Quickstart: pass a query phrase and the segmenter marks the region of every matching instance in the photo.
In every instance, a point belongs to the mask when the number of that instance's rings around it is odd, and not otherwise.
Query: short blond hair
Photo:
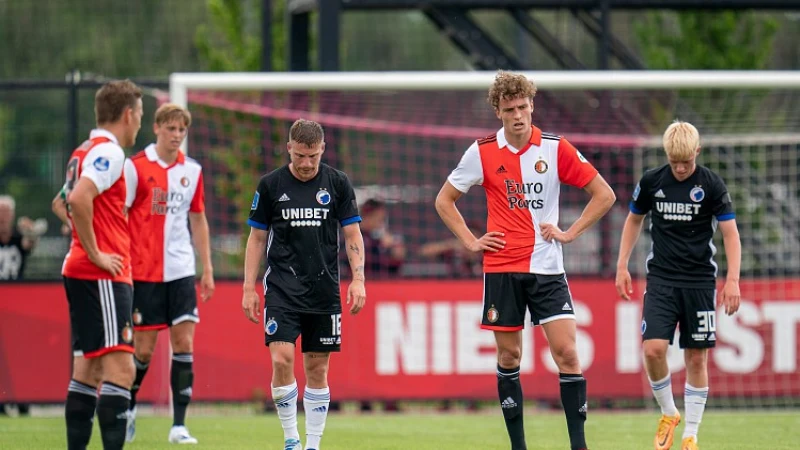
[[[156,111],[154,120],[157,125],[163,125],[177,120],[182,121],[186,128],[190,127],[192,121],[191,114],[184,108],[175,104],[169,103],[165,103],[159,107]]]
[[[685,161],[690,160],[700,146],[699,131],[690,123],[676,120],[667,128],[663,136],[663,146],[668,158],[677,161]]]

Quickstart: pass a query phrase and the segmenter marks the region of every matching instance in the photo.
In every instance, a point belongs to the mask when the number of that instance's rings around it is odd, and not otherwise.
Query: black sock
[[[97,408],[97,413],[100,427],[104,450],[113,450],[122,449],[125,441],[127,418],[126,413],[129,407],[130,395],[130,390],[109,382],[104,381],[101,390]]]
[[[86,449],[91,437],[97,399],[96,387],[91,386],[71,379],[65,406],[65,414],[67,430],[67,442],[69,450],[82,450]]]
[[[177,353],[173,355],[171,370],[171,386],[173,397],[173,409],[174,413],[173,426],[181,426],[185,425],[185,420],[186,412],[192,396],[193,376],[193,353]]]
[[[149,366],[149,362],[143,362],[138,359],[134,355],[134,361],[136,369],[136,373],[134,382],[131,389],[130,409],[132,410],[136,405],[136,397],[141,386],[141,384],[148,370]]]
[[[586,381],[582,374],[570,374],[560,373],[560,390],[562,403],[565,413],[572,450],[586,449],[587,445],[585,439],[584,426],[587,416],[587,386]]]
[[[505,369],[498,365],[497,370],[499,398],[507,429],[512,445],[512,450],[526,450],[523,421],[523,396],[520,381],[520,368]]]

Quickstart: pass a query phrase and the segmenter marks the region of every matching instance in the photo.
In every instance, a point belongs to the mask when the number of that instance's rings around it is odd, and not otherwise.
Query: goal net
[[[607,216],[564,250],[565,266],[576,298],[588,319],[579,322],[589,336],[610,335],[608,344],[596,337],[589,355],[597,369],[607,353],[608,373],[635,377],[636,383],[614,397],[650,398],[650,392],[640,359],[641,302],[624,303],[616,299],[613,282],[619,240],[633,186],[644,171],[666,162],[660,136],[675,118],[691,122],[699,128],[703,150],[698,161],[721,174],[733,196],[742,243],[742,309],[731,318],[718,311],[715,322],[717,346],[710,359],[712,397],[725,399],[715,404],[781,405],[799,397],[797,325],[800,320],[800,132],[800,75],[783,73],[615,72],[541,72],[528,74],[538,85],[533,121],[540,129],[567,137],[613,186],[619,200]],[[319,121],[325,129],[327,149],[323,161],[348,173],[361,205],[372,199],[384,206],[384,228],[365,223],[365,235],[378,240],[388,233],[399,254],[389,247],[368,256],[369,279],[421,284],[424,279],[473,281],[480,287],[481,265],[452,244],[452,237],[434,210],[433,201],[444,180],[473,141],[497,131],[501,125],[485,98],[494,73],[172,74],[170,100],[188,106],[194,119],[186,150],[204,166],[207,201],[217,276],[239,278],[248,228],[244,225],[259,176],[289,162],[286,146],[290,124],[299,117]],[[485,232],[485,197],[478,187],[457,202],[467,222],[479,232]],[[566,227],[580,215],[588,197],[582,190],[566,187],[561,192],[561,224]],[[630,263],[631,274],[642,279],[650,240],[646,227]],[[670,357],[676,398],[682,397],[684,374],[681,350],[672,347]],[[721,274],[726,274],[726,254],[719,232],[715,241]],[[378,309],[382,298],[370,297]],[[638,283],[638,300],[645,284]]]

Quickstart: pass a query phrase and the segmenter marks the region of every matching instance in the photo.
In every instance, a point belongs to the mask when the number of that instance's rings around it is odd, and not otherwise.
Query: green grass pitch
[[[483,413],[415,414],[333,414],[329,416],[322,446],[323,450],[384,450],[509,449],[501,413]],[[707,411],[700,428],[700,448],[712,450],[795,449],[800,435],[800,414],[796,411],[769,412],[750,410],[739,412]],[[250,415],[244,414],[189,417],[187,423],[193,435],[199,439],[199,448],[231,449],[282,449],[282,431],[275,413],[264,415]],[[591,411],[586,430],[591,450],[651,450],[658,413],[626,413]],[[64,420],[60,417],[2,417],[0,421],[0,449],[45,449],[66,448]],[[563,414],[537,411],[525,414],[528,449],[569,449],[568,440]],[[137,437],[134,443],[125,446],[129,449],[175,449],[166,442],[171,421],[168,417],[148,416],[137,419]],[[99,430],[96,425],[89,449],[101,449]],[[681,425],[673,449],[679,449]],[[303,434],[303,415],[298,420]]]

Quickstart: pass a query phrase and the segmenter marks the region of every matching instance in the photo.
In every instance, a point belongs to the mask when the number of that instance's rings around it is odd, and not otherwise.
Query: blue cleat
[[[284,446],[284,450],[302,450],[302,446],[300,440],[298,439],[290,438],[285,440]]]
[[[134,441],[135,437],[136,430],[135,425],[136,412],[136,408],[126,411],[126,416],[127,421],[126,430],[125,442],[129,443]]]

